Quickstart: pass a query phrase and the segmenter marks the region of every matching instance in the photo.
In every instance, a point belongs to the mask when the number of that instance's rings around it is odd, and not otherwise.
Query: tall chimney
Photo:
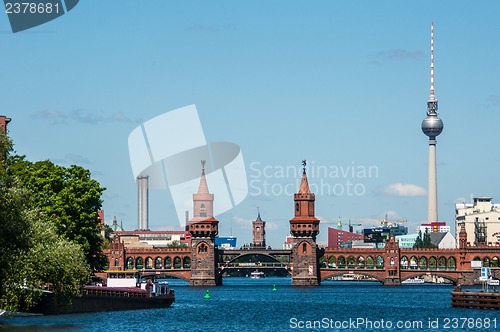
[[[138,230],[149,230],[148,209],[148,182],[149,176],[137,176],[138,194]]]

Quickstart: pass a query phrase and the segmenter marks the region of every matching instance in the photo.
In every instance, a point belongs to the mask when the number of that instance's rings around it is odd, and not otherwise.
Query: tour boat
[[[255,272],[251,272],[250,277],[250,278],[254,279],[265,278],[265,276],[264,272],[258,271],[253,271]]]
[[[169,288],[168,283],[150,280],[146,282],[139,282],[138,273],[119,271],[108,273],[107,283],[105,287],[99,284],[84,286],[81,290],[80,295],[72,299],[69,304],[58,303],[58,300],[53,292],[45,291],[41,301],[35,306],[28,310],[29,313],[47,315],[77,313],[98,312],[127,310],[146,309],[168,308],[175,300],[175,295],[173,290]]]
[[[403,284],[422,284],[424,283],[424,279],[423,279],[417,277],[413,278],[407,279],[401,282]]]
[[[343,274],[341,278],[342,281],[351,281],[356,280],[355,276],[352,274]]]

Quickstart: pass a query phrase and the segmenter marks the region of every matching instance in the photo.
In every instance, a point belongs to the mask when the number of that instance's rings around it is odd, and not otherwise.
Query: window
[[[202,203],[200,207],[200,217],[207,217],[207,212],[205,204]]]

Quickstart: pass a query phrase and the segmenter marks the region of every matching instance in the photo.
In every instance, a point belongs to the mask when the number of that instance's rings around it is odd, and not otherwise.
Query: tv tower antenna
[[[430,98],[428,99],[435,99],[434,92],[434,26],[432,21],[431,26],[431,51],[430,55],[431,59],[430,72]]]

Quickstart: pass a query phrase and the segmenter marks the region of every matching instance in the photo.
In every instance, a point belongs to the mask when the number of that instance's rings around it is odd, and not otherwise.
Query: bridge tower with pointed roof
[[[218,264],[218,252],[215,243],[215,238],[218,233],[218,223],[220,222],[213,217],[213,207],[214,195],[209,192],[205,174],[205,161],[202,161],[202,172],[199,186],[198,193],[193,195],[193,217],[188,223],[188,230],[191,236],[191,244],[192,252],[190,285],[197,286],[214,286],[222,284],[222,279],[217,270]]]
[[[310,192],[306,171],[306,160],[303,161],[303,172],[301,182],[298,193],[294,194],[294,205],[295,215],[290,221],[290,232],[293,237],[293,244],[291,256],[292,264],[292,285],[303,286],[315,286],[320,284],[319,258],[321,254],[316,242],[316,237],[319,232],[319,221],[315,216],[314,207],[315,209],[315,194]]]

